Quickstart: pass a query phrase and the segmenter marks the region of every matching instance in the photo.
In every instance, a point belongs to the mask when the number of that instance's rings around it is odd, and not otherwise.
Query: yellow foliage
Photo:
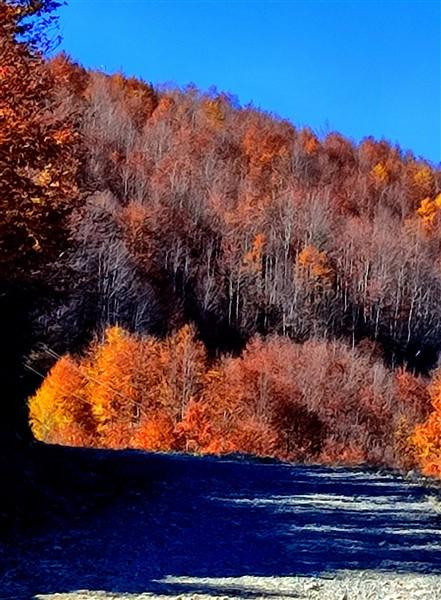
[[[426,228],[431,229],[435,223],[438,213],[441,208],[441,194],[438,194],[435,199],[431,199],[430,197],[426,197],[421,201],[420,206],[417,210],[417,213]]]
[[[432,193],[433,186],[434,182],[434,178],[432,170],[428,166],[424,165],[416,171],[413,177],[413,180],[415,184],[420,190],[424,194],[428,195]]]
[[[42,170],[41,170],[37,176],[36,180],[37,184],[43,187],[47,186],[52,182],[52,178],[51,169],[49,165]]]
[[[374,166],[372,170],[372,174],[377,181],[381,183],[385,183],[388,182],[389,178],[389,173],[386,167],[380,162]]]
[[[86,425],[89,415],[87,400],[84,394],[85,380],[79,365],[69,356],[64,356],[54,366],[38,391],[29,401],[29,418],[33,434],[37,440],[56,443],[63,441],[63,430],[80,420]]]
[[[212,124],[218,127],[224,122],[225,116],[221,100],[217,99],[215,100],[209,100],[203,103],[203,108],[204,112],[207,117]]]
[[[320,252],[314,245],[308,245],[299,254],[297,260],[297,267],[308,277],[324,283],[332,283],[334,276],[334,272],[327,255],[324,251]]]

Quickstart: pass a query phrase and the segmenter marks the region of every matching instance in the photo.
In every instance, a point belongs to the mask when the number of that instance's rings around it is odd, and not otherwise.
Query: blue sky
[[[213,86],[236,95],[243,104],[250,103],[288,119],[297,125],[308,125],[321,134],[334,129],[356,140],[368,135],[386,139],[436,163],[441,161],[441,0],[341,0],[286,0],[71,0],[60,11],[60,25],[63,38],[62,48],[76,60],[87,66],[139,76],[155,84],[169,82],[181,85],[192,83],[203,89]]]

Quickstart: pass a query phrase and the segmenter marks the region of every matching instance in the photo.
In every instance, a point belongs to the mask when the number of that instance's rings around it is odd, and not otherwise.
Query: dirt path
[[[156,456],[124,453],[122,469],[126,474],[124,490],[108,504],[87,516],[73,517],[48,531],[0,547],[1,574],[0,595],[1,600],[111,598],[143,599],[152,597],[209,598],[339,598],[413,598],[441,599],[441,514],[425,489],[393,475],[366,471],[224,461],[206,458]]]

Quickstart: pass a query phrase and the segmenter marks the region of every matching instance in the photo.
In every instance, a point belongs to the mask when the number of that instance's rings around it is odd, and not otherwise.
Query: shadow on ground
[[[0,598],[29,599],[37,595],[85,589],[130,593],[155,592],[166,594],[193,592],[216,593],[215,584],[178,582],[172,578],[186,577],[198,579],[308,575],[342,570],[377,570],[414,573],[441,573],[441,517],[426,498],[427,490],[392,474],[356,469],[311,467],[125,452],[111,452],[48,448],[39,450],[47,457],[48,470],[54,456],[64,466],[63,485],[70,482],[45,528],[16,532],[0,545]],[[259,593],[241,586],[240,596],[253,598]],[[86,502],[93,488],[94,503]],[[225,588],[218,589],[219,595],[225,595]]]

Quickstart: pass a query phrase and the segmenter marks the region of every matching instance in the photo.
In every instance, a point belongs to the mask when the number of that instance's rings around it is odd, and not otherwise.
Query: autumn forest
[[[37,440],[55,444],[219,454],[242,453],[306,462],[383,465],[441,476],[441,369],[437,363],[441,345],[441,170],[394,145],[368,137],[357,144],[334,131],[321,136],[250,106],[241,106],[234,97],[214,90],[161,88],[123,75],[87,70],[63,54],[45,59],[55,2],[0,0],[0,305],[2,333],[0,355],[4,388],[2,440],[28,437],[28,424]]]

